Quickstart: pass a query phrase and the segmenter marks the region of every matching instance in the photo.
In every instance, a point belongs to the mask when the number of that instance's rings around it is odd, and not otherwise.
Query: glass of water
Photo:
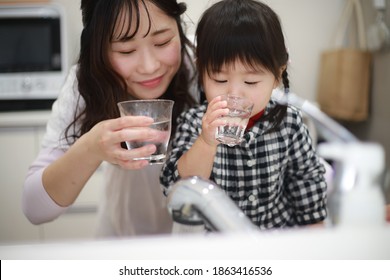
[[[225,120],[225,124],[217,128],[216,133],[216,138],[218,141],[231,147],[237,145],[243,141],[243,136],[251,114],[254,104],[250,99],[244,97],[232,95],[223,95],[222,100],[227,100],[227,108],[229,109],[229,113],[227,115],[220,117]]]
[[[151,141],[126,141],[127,150],[133,149],[141,147],[148,144],[154,144],[156,147],[156,151],[151,155],[146,157],[134,158],[134,160],[148,160],[150,164],[160,164],[164,163],[166,157],[169,139],[170,140],[172,112],[174,101],[161,99],[156,99],[152,100],[134,100],[119,102],[118,105],[121,116],[145,116],[153,118],[155,122],[149,127],[158,131],[158,137]]]

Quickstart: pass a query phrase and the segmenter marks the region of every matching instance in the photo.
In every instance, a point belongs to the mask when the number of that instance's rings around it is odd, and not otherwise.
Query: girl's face
[[[154,99],[159,97],[165,92],[174,76],[178,70],[181,63],[181,45],[179,33],[176,21],[164,13],[154,5],[146,1],[149,13],[149,18],[144,7],[140,4],[140,26],[138,32],[132,39],[120,40],[114,39],[109,49],[109,59],[115,71],[125,79],[129,93],[136,98],[141,99]],[[118,34],[122,31],[122,26],[129,24],[129,16],[122,16],[117,25],[114,38],[124,38],[123,34]],[[135,16],[133,16],[130,33],[133,31],[136,25]],[[151,23],[148,22],[150,17]],[[150,30],[148,34],[149,25]]]
[[[279,83],[271,71],[269,71],[260,66],[255,70],[239,61],[230,65],[225,65],[222,67],[220,72],[205,74],[203,77],[203,85],[206,97],[209,102],[217,96],[220,95],[229,94],[247,97],[247,98],[251,99],[254,104],[252,115],[255,115],[264,109],[270,100],[273,89],[277,87]]]

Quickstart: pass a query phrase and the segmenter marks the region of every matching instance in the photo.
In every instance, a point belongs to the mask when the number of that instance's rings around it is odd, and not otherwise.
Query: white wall
[[[285,34],[287,47],[289,48],[291,63],[289,66],[289,72],[291,84],[291,90],[303,97],[307,98],[310,100],[315,100],[316,94],[317,78],[320,52],[329,45],[331,38],[344,4],[344,0],[264,0],[280,17]],[[204,8],[217,1],[213,0],[184,0],[188,5],[188,14],[196,24]],[[190,29],[191,32],[195,29]]]
[[[286,42],[290,52],[291,62],[289,69],[292,90],[303,97],[307,98],[311,100],[315,100],[319,58],[320,52],[329,45],[332,34],[342,10],[345,0],[263,0],[269,5],[279,14],[285,32]],[[79,38],[82,27],[81,23],[80,0],[52,0],[61,4],[65,7],[68,17],[68,23],[70,62],[76,61],[79,47]],[[183,0],[188,5],[187,14],[184,20],[189,23],[189,33],[193,33],[196,24],[203,10],[211,4],[208,2],[215,2],[215,0]]]
[[[291,90],[301,96],[314,101],[316,97],[317,80],[320,56],[321,51],[328,47],[340,16],[344,5],[344,0],[295,0],[291,1],[279,0],[267,0],[266,2],[279,14],[283,27],[285,33],[286,43],[289,50],[291,63],[288,68],[291,80]]]

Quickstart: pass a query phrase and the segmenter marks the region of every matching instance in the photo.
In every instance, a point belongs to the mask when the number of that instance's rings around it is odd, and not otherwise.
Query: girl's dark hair
[[[258,65],[261,65],[272,73],[279,80],[282,67],[287,67],[288,59],[288,55],[284,41],[284,37],[280,21],[277,15],[270,7],[256,0],[225,0],[216,3],[203,13],[196,30],[196,57],[199,81],[202,86],[203,82],[203,75],[212,72],[218,72],[224,64],[233,64],[238,60],[250,67],[254,68]],[[286,106],[278,105],[262,118],[272,121],[272,129],[277,127],[285,116],[287,108]],[[285,90],[288,91],[289,85],[287,70],[285,69],[282,74],[282,80]]]
[[[186,10],[186,3],[179,3],[175,0],[82,0],[81,5],[83,28],[80,41],[80,52],[77,71],[78,89],[85,102],[85,106],[78,106],[73,121],[67,128],[65,134],[68,142],[73,142],[82,135],[90,130],[94,125],[103,120],[119,117],[119,111],[116,103],[133,98],[127,91],[126,83],[122,77],[114,71],[108,56],[108,50],[114,37],[114,32],[123,12],[134,16],[137,25],[133,32],[129,34],[130,26],[121,26],[122,30],[121,34],[132,37],[136,35],[139,29],[140,15],[140,7],[144,7],[149,17],[148,7],[145,2],[152,3],[169,16],[176,20],[179,32],[182,47],[181,51],[182,61],[178,71],[171,82],[167,90],[160,98],[174,100],[175,102],[172,119],[174,132],[175,130],[177,116],[186,108],[195,104],[195,100],[189,93],[189,86],[192,78],[191,73],[195,73],[195,67],[187,49],[194,49],[192,44],[185,35],[182,23],[181,16]],[[153,21],[149,16],[150,29]],[[80,126],[75,125],[80,122]]]

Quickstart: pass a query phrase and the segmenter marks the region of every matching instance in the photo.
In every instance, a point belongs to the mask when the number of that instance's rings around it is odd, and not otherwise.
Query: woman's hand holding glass
[[[141,169],[149,164],[147,160],[133,160],[133,158],[137,158],[149,156],[155,152],[156,146],[152,144],[143,146],[139,148],[129,150],[122,148],[121,143],[126,141],[143,140],[149,140],[157,137],[156,133],[158,132],[148,127],[154,122],[152,118],[141,116],[127,116],[114,119],[106,120],[101,122],[94,126],[88,134],[92,142],[90,146],[93,150],[93,154],[97,156],[102,161],[106,161],[120,166],[126,169]]]

